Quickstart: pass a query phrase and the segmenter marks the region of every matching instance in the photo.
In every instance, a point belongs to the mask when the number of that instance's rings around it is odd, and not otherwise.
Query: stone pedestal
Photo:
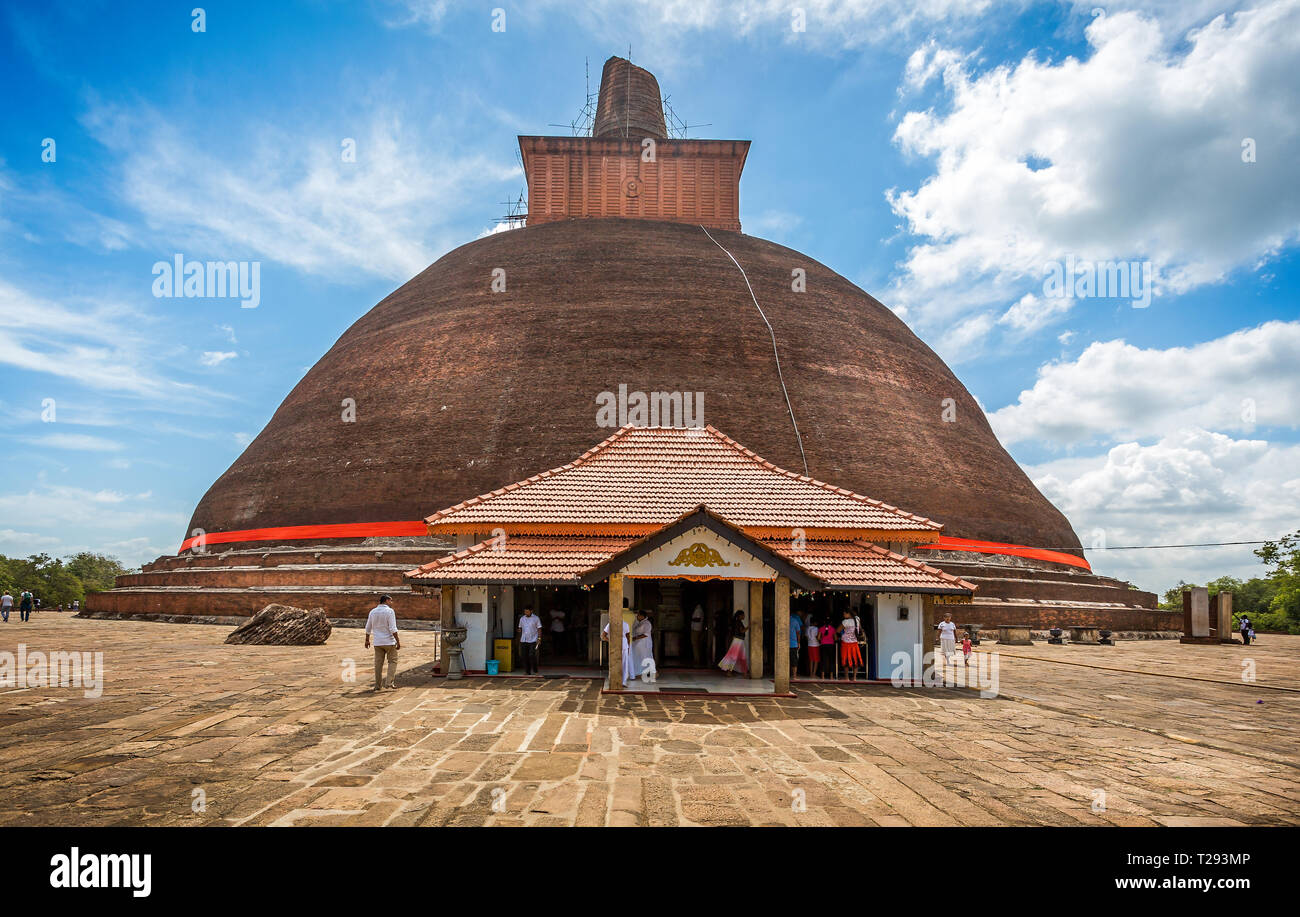
[[[998,625],[998,644],[1024,646],[1033,646],[1029,625]]]
[[[1070,637],[1071,644],[1099,645],[1100,641],[1098,628],[1090,626],[1073,626],[1069,627]]]
[[[1184,619],[1183,636],[1180,642],[1186,644],[1217,644],[1220,640],[1219,634],[1211,634],[1208,589],[1204,587],[1196,587],[1183,591],[1183,615]]]
[[[463,626],[454,624],[450,626],[444,625],[441,632],[442,654],[446,662],[446,677],[450,680],[458,680],[464,678],[464,670],[461,645],[467,637],[467,629]]]
[[[1233,594],[1229,592],[1221,592],[1216,595],[1215,600],[1217,615],[1217,635],[1220,643],[1235,643],[1236,641],[1233,635]]]

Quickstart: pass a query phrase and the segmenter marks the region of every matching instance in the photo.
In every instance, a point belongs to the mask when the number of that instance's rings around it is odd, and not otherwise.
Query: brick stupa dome
[[[603,393],[703,393],[703,409],[689,419],[711,425],[771,462],[944,523],[943,542],[925,558],[980,587],[968,619],[979,623],[1088,624],[1135,630],[1171,630],[1153,595],[1090,572],[1071,526],[1000,446],[979,406],[941,359],[880,302],[805,254],[740,233],[739,184],[750,142],[668,137],[656,78],[622,58],[610,58],[603,70],[599,103],[588,135],[519,137],[528,186],[527,227],[489,236],[448,253],[363,315],[305,375],[257,437],[198,502],[181,551],[118,579],[118,588],[88,597],[88,614],[246,617],[270,601],[325,608],[330,615],[353,616],[381,591],[398,597],[404,618],[437,618],[438,599],[413,592],[401,574],[454,548],[427,534],[421,520],[439,510],[576,459],[624,422],[598,413]],[[804,271],[804,291],[795,292],[796,271]],[[784,376],[778,377],[773,335]]]
[[[411,520],[574,459],[613,431],[597,425],[597,395],[627,386],[628,391],[703,392],[703,420],[781,467],[802,472],[804,464],[778,376],[770,337],[739,270],[702,228],[683,224],[612,218],[562,221],[493,235],[453,250],[381,302],[352,326],[293,389],[266,427],[200,501],[190,525],[213,533],[281,526]],[[784,377],[812,476],[939,520],[951,536],[1077,550],[1080,544],[1064,516],[1042,496],[994,436],[980,407],[942,360],[881,303],[812,258],[766,240],[714,229],[710,232],[743,266],[779,342]],[[356,399],[356,422],[341,423],[341,402]],[[806,270],[806,292],[791,291],[794,269]],[[505,270],[505,292],[491,292],[494,268]],[[955,421],[941,418],[946,397],[955,401]]]

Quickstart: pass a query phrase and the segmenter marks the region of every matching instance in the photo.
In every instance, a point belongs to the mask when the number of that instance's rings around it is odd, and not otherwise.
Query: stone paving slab
[[[102,651],[105,673],[102,697],[86,697],[78,687],[0,687],[0,825],[1057,825],[1300,824],[1300,691],[1300,637],[1269,637],[1257,647],[1195,647],[1164,640],[1123,643],[1116,647],[1009,647],[998,654],[999,697],[983,698],[966,689],[803,684],[793,698],[705,696],[603,695],[593,679],[468,679],[453,683],[432,677],[433,633],[406,633],[397,690],[372,693],[370,659],[356,631],[340,630],[319,647],[224,646],[224,627],[86,620],[46,612],[27,625],[0,623],[0,652]],[[1253,660],[1254,681],[1242,681],[1242,662]]]

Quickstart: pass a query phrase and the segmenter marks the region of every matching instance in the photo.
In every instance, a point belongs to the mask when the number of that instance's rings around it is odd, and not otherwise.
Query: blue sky
[[[523,188],[515,135],[559,132],[583,104],[585,58],[596,82],[605,57],[627,53],[654,72],[675,110],[704,136],[753,140],[741,188],[744,230],[811,254],[882,299],[947,360],[988,413],[998,435],[1090,546],[1268,539],[1300,527],[1300,306],[1300,181],[1300,0],[1239,4],[1152,2],[1106,6],[1052,2],[909,3],[893,0],[804,3],[804,30],[795,30],[791,4],[752,0],[447,3],[207,3],[204,32],[192,30],[192,4],[7,3],[0,19],[0,413],[0,554],[105,550],[135,565],[176,549],[197,499],[259,430],[309,366],[371,305],[449,249],[486,233]],[[1094,568],[1150,587],[1261,570],[1248,548],[1090,552]],[[261,263],[261,304],[152,296],[153,264],[174,255]],[[1051,299],[1043,288],[1044,266],[1067,259],[1150,262],[1158,291],[1145,309],[1122,297]],[[341,161],[342,139],[356,140],[357,162]],[[505,31],[491,29],[496,8],[505,9]]]

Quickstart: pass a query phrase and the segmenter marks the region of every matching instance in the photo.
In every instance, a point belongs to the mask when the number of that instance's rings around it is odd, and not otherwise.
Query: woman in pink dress
[[[730,646],[726,654],[718,664],[719,668],[731,675],[738,671],[742,674],[748,674],[748,666],[745,636],[746,629],[744,621],[744,612],[738,609],[732,619],[732,628],[733,638]]]

